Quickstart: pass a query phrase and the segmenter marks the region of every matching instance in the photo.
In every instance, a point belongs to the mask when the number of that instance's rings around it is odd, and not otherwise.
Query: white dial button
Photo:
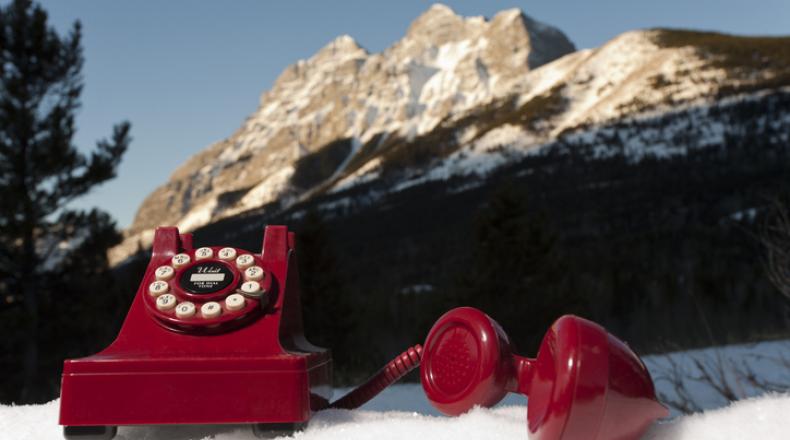
[[[258,294],[261,290],[260,284],[256,281],[245,281],[241,286],[241,291],[246,294],[254,295]]]
[[[195,304],[189,301],[180,303],[176,307],[176,316],[179,318],[187,318],[191,317],[195,314],[196,310]]]
[[[155,276],[157,280],[162,280],[166,281],[171,279],[174,275],[175,271],[171,266],[164,265],[159,267],[155,270]]]
[[[160,280],[151,283],[148,290],[150,295],[156,297],[165,293],[169,292],[169,285],[167,282]]]
[[[236,250],[234,248],[226,247],[222,249],[221,249],[218,254],[219,258],[226,261],[234,260],[236,258],[237,254]]]
[[[201,306],[201,313],[203,317],[209,319],[218,317],[221,313],[221,307],[219,303],[212,301],[206,303]]]
[[[238,294],[233,294],[228,296],[225,300],[225,304],[227,309],[233,311],[237,311],[243,309],[245,305],[246,301],[242,295]]]
[[[245,280],[252,281],[256,281],[261,280],[264,276],[264,272],[262,268],[258,266],[253,266],[247,268],[244,273]]]
[[[161,311],[166,311],[171,309],[175,306],[177,301],[175,296],[172,294],[166,294],[159,296],[156,300],[156,307]]]
[[[201,247],[195,251],[195,256],[196,260],[211,258],[213,257],[213,251],[211,248],[207,247]]]
[[[252,255],[248,254],[244,254],[239,256],[236,260],[236,264],[239,269],[245,269],[253,265],[254,263],[254,259]]]
[[[178,268],[183,266],[189,263],[191,259],[189,255],[185,253],[181,253],[172,257],[172,263],[174,267]]]

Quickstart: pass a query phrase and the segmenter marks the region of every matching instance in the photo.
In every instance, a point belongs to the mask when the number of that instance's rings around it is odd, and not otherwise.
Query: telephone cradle
[[[332,403],[332,361],[328,350],[310,344],[303,335],[294,233],[283,226],[266,226],[261,253],[220,246],[193,248],[191,234],[181,234],[176,227],[156,228],[151,258],[132,304],[115,342],[96,355],[64,361],[59,419],[67,439],[112,439],[121,425],[200,424],[250,424],[258,437],[304,429],[313,413],[326,408],[356,409],[417,366],[427,399],[443,414],[458,415],[477,405],[492,407],[511,391],[529,396],[526,422],[531,438],[543,440],[637,440],[654,420],[669,414],[656,399],[652,379],[640,359],[623,343],[595,323],[569,314],[558,319],[545,335],[536,359],[516,356],[502,328],[483,312],[467,307],[453,309],[437,320],[423,345],[409,347],[366,382]]]

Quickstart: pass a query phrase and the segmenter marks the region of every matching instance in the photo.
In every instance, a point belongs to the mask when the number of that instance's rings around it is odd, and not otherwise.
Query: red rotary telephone
[[[255,435],[262,436],[304,428],[313,412],[327,408],[357,408],[420,364],[422,386],[432,404],[444,414],[459,415],[475,405],[493,406],[510,391],[529,395],[527,418],[530,434],[540,440],[615,439],[637,439],[656,418],[667,416],[667,410],[656,401],[652,381],[643,363],[628,347],[592,322],[571,315],[560,318],[547,333],[535,360],[513,354],[504,331],[483,312],[470,308],[455,309],[442,316],[429,333],[424,349],[418,345],[405,351],[367,382],[333,403],[328,402],[331,396],[331,360],[328,350],[311,345],[303,336],[294,235],[283,226],[267,226],[260,255],[232,247],[193,248],[191,234],[180,234],[175,227],[156,228],[151,260],[117,339],[102,352],[82,359],[65,360],[62,378],[60,420],[66,439],[113,439],[119,425],[184,424],[252,424]]]

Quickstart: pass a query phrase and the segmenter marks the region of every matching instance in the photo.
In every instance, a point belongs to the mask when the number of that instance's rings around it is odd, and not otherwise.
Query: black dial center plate
[[[179,282],[180,287],[186,291],[195,294],[209,294],[217,292],[227,287],[233,282],[234,274],[226,264],[213,261],[209,262],[198,263],[185,270],[181,275]]]

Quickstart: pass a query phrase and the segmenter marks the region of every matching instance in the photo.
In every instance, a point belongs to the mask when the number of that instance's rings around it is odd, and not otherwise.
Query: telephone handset
[[[432,327],[423,346],[418,345],[407,350],[361,386],[330,405],[336,408],[357,408],[410,370],[419,366],[422,386],[430,403],[443,414],[454,416],[462,414],[475,406],[491,407],[498,404],[510,391],[528,396],[527,423],[530,440],[638,440],[655,419],[668,416],[668,410],[657,401],[652,380],[646,367],[629,347],[595,323],[573,315],[566,315],[558,319],[545,334],[536,358],[532,359],[515,354],[506,334],[497,322],[481,311],[470,307],[460,307],[445,313]]]
[[[331,404],[331,359],[328,351],[306,342],[302,329],[294,234],[282,226],[267,226],[260,255],[239,248],[218,246],[193,249],[191,236],[169,226],[156,229],[151,260],[118,337],[107,349],[90,357],[65,361],[62,378],[60,421],[67,439],[112,439],[119,425],[252,423],[255,434],[264,436],[305,426],[313,412],[327,408],[357,408],[419,365],[422,385],[430,402],[446,415],[458,415],[477,405],[489,407],[499,402],[509,391],[529,395],[527,418],[531,437],[543,440],[637,440],[653,420],[667,415],[667,410],[656,400],[652,380],[643,363],[627,346],[594,323],[572,315],[562,317],[548,330],[535,360],[515,355],[502,328],[482,311],[467,307],[455,309],[442,316],[430,331],[424,345],[410,347],[363,384]]]

